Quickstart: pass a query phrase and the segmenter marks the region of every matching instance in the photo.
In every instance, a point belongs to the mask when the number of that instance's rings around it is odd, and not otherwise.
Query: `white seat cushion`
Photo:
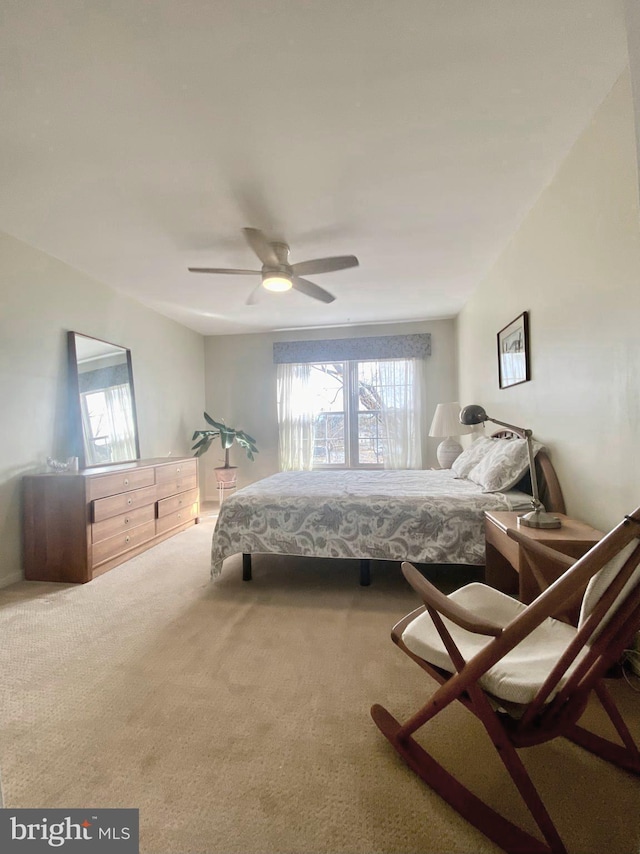
[[[589,582],[583,598],[578,626],[581,627],[597,605],[601,598],[620,571],[639,543],[638,539],[634,538],[613,558],[594,575]],[[633,588],[637,585],[640,578],[640,565],[638,565],[631,575],[618,596],[589,639],[589,644],[594,642]]]
[[[563,652],[577,633],[574,627],[548,617],[543,623],[492,667],[479,681],[480,686],[494,696],[513,703],[524,704],[531,702]],[[494,589],[479,583],[472,583],[450,594],[449,598],[468,610],[502,626],[506,625],[525,609],[525,605]],[[456,671],[427,611],[411,622],[402,635],[403,642],[411,652],[440,668],[452,673]],[[443,617],[443,621],[464,658],[468,661],[485,647],[493,638],[471,633]],[[575,662],[586,654],[583,649]],[[558,687],[566,681],[566,675]]]

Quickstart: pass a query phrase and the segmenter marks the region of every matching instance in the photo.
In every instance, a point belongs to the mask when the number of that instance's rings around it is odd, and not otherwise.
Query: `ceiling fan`
[[[326,290],[302,277],[303,275],[325,273],[358,266],[359,262],[355,256],[349,255],[315,259],[294,264],[289,264],[289,246],[282,242],[269,242],[261,230],[244,227],[243,232],[248,243],[262,263],[262,270],[188,267],[189,272],[216,274],[261,275],[262,281],[251,293],[246,301],[248,305],[254,304],[261,287],[274,292],[283,292],[292,288],[308,296],[326,303],[334,301],[335,297]]]

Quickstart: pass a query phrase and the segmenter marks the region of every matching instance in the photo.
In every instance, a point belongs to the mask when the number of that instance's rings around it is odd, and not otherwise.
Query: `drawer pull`
[[[178,513],[177,516],[178,519],[181,519],[182,518],[182,514],[180,513]]]
[[[130,498],[127,500],[127,504],[130,505],[133,503],[133,499],[131,498]]]
[[[126,478],[124,480],[124,486],[128,486],[129,484],[129,480],[130,479]]]
[[[124,525],[129,524],[130,520],[129,517],[125,517],[124,520]]]
[[[179,473],[181,472],[181,468],[179,467],[177,467],[176,472]]]
[[[130,537],[128,534],[125,539],[125,542],[128,543],[130,542]]]

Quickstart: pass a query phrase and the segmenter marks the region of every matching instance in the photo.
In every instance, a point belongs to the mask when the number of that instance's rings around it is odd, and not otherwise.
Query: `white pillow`
[[[511,489],[516,485],[528,470],[529,464],[526,439],[497,439],[492,442],[492,446],[482,458],[471,470],[468,475],[468,479],[476,483],[481,487],[483,492],[496,492]],[[534,457],[543,446],[534,441],[533,446]]]
[[[471,470],[477,465],[495,441],[485,436],[479,436],[475,441],[456,458],[451,467],[454,474],[457,478],[466,478]]]

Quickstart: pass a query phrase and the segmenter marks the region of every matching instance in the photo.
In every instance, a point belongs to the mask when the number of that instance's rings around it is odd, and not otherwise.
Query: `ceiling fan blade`
[[[243,232],[248,243],[263,264],[273,266],[277,265],[280,263],[273,247],[260,230],[251,228],[244,228]]]
[[[258,302],[257,298],[260,293],[262,289],[262,282],[260,282],[251,292],[245,302],[246,305],[254,305]]]
[[[212,268],[199,268],[189,267],[187,271],[198,273],[221,274],[227,274],[250,275],[256,274],[260,275],[261,271],[242,269]]]
[[[292,287],[296,290],[308,296],[326,303],[330,303],[334,301],[335,297],[327,291],[319,286],[307,280],[296,275],[292,276]]]
[[[359,266],[359,262],[356,256],[350,255],[346,255],[310,260],[298,263],[292,265],[292,269],[295,275],[303,275],[324,273]]]

